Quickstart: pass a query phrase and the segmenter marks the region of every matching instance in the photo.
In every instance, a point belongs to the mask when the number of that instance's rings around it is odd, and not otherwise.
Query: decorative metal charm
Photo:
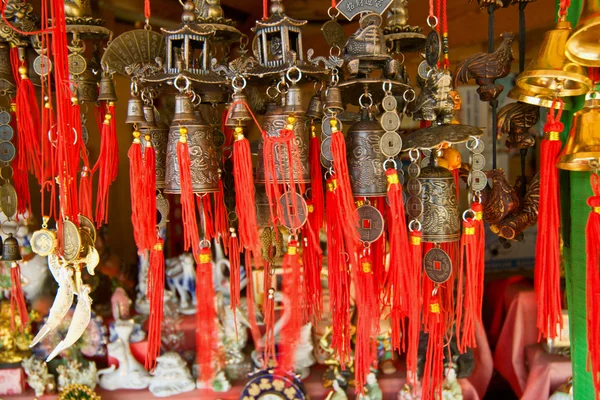
[[[82,244],[82,240],[80,235],[79,230],[75,224],[72,221],[67,220],[63,221],[62,238],[63,253],[62,255],[65,260],[71,262],[75,261],[79,256]]]
[[[372,243],[379,239],[384,231],[384,221],[383,216],[378,209],[370,205],[362,205],[355,210],[358,216],[358,225],[357,229],[360,240],[364,243]]]
[[[381,16],[391,4],[393,0],[378,0],[372,1],[350,0],[343,0],[338,3],[336,7],[344,17],[351,21],[355,16],[365,14],[377,14]]]
[[[89,234],[91,238],[92,244],[95,243],[97,235],[96,229],[93,222],[88,218],[83,215],[79,214],[79,220],[80,228]]]
[[[399,54],[405,52],[414,52],[421,51],[424,47],[426,38],[421,27],[417,26],[412,26],[408,24],[408,0],[393,0],[387,11],[386,27],[384,29],[385,37],[389,47],[394,54]]]
[[[15,216],[17,211],[17,193],[13,185],[7,180],[0,188],[0,208],[2,211],[9,219]]]
[[[598,138],[597,129],[600,122],[600,99],[587,95],[583,108],[575,113],[573,117],[572,126],[567,141],[560,154],[557,166],[560,169],[574,171],[589,171],[593,169],[590,162],[600,160],[600,138]]]
[[[299,193],[285,192],[280,197],[279,201],[281,208],[282,214],[280,218],[282,225],[289,229],[293,230],[301,228],[306,222],[308,214],[308,207],[303,197]]]
[[[441,284],[447,281],[450,277],[452,273],[452,263],[448,254],[443,250],[439,248],[433,248],[426,253],[424,259],[424,269],[429,279],[437,284]]]
[[[156,201],[157,209],[159,216],[157,224],[157,229],[161,230],[161,229],[165,228],[168,222],[168,218],[170,206],[168,200],[159,192],[156,197]]]
[[[43,228],[34,232],[30,240],[32,251],[40,256],[45,257],[55,252],[57,242],[56,234],[54,232],[44,228]]]
[[[454,102],[450,94],[452,90],[452,77],[448,70],[435,68],[429,73],[420,93],[416,100],[410,104],[409,111],[412,116],[413,120],[419,121],[422,120],[434,122],[434,125],[448,124],[452,123],[454,107]]]
[[[470,137],[478,137],[483,134],[483,130],[479,128],[466,125],[454,124],[450,125],[444,125],[426,128],[413,132],[405,137],[403,146],[404,150],[419,149],[431,149],[438,148],[442,143],[455,144],[465,143]]]
[[[13,235],[12,233],[9,233],[7,238],[3,241],[2,257],[2,261],[8,262],[17,261],[21,260],[22,258],[18,241]]]
[[[436,66],[439,60],[441,47],[440,44],[440,39],[438,33],[432,29],[428,35],[426,39],[425,50],[425,56],[427,64],[432,68]]]
[[[540,115],[538,106],[518,102],[508,104],[499,111],[498,118],[498,138],[505,134],[508,136],[506,142],[506,147],[510,149],[526,149],[535,145],[535,137],[530,133],[530,129],[538,123]]]
[[[460,237],[460,225],[454,178],[451,172],[445,168],[431,165],[422,169],[419,179],[422,185],[421,197],[423,204],[423,215],[421,221],[423,228],[423,241],[436,243],[457,241]]]
[[[127,31],[111,41],[104,53],[102,59],[102,65],[107,65],[110,71],[116,72],[126,76],[135,77],[141,77],[163,71],[166,54],[164,37],[160,34],[147,29],[139,29],[137,30]]]

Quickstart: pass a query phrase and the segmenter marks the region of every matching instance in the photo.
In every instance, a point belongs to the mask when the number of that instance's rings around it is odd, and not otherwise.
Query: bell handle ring
[[[10,219],[7,219],[0,224],[0,230],[3,234],[12,236],[17,234],[19,228],[19,224],[17,222]],[[12,232],[7,231],[5,228],[9,222],[11,226],[14,226],[14,233]]]
[[[246,86],[247,82],[244,76],[237,74],[232,80],[231,84],[235,92],[239,92],[243,90]]]
[[[409,231],[412,232],[418,231],[418,232],[422,231],[422,226],[421,222],[415,219],[414,219],[410,221],[408,227]],[[416,224],[416,228],[415,226]]]
[[[293,66],[287,70],[286,74],[286,78],[293,84],[297,84],[302,78],[302,73],[300,69],[296,66]],[[293,72],[296,76],[292,76]]]
[[[190,79],[183,75],[179,75],[173,80],[173,85],[180,93],[184,93],[185,92],[189,89],[191,84]],[[185,86],[181,87],[178,83],[182,78],[183,82],[184,80]]]

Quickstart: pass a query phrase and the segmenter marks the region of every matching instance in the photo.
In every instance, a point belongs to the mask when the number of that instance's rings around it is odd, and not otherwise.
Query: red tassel
[[[230,306],[236,316],[236,310],[240,304],[240,282],[241,276],[240,256],[239,241],[236,233],[235,228],[231,228],[231,233],[229,236],[229,250],[230,272]]]
[[[406,356],[407,374],[407,380],[414,388],[417,382],[418,347],[419,343],[421,328],[420,313],[421,315],[421,282],[422,260],[422,233],[419,231],[410,231],[410,262],[409,267],[411,279],[410,283],[415,287],[417,294],[409,303],[408,312],[408,318],[409,322],[407,336],[407,352]]]
[[[156,367],[156,358],[160,355],[161,343],[161,335],[163,316],[164,286],[165,282],[164,257],[163,247],[164,242],[160,237],[150,253],[148,288],[147,292],[150,304],[150,311],[148,329],[148,343],[145,364],[145,368],[151,371]]]
[[[466,352],[468,348],[472,348],[476,347],[476,330],[482,316],[477,314],[480,309],[479,302],[481,300],[476,297],[480,291],[479,287],[479,252],[477,244],[478,239],[477,222],[471,218],[467,218],[463,223],[463,233],[461,237],[459,263],[459,275],[457,291],[456,312],[456,333],[458,350],[462,353]]]
[[[215,323],[216,313],[214,301],[214,293],[212,273],[211,254],[210,248],[200,248],[198,257],[196,290],[197,304],[197,309],[196,320],[197,324],[196,335],[196,348],[199,379],[204,382],[210,382],[213,378],[213,369],[212,365],[213,353],[215,349]]]
[[[323,307],[323,297],[321,281],[322,255],[322,251],[320,247],[320,242],[318,234],[312,226],[311,218],[310,218],[312,206],[309,203],[309,217],[306,225],[304,228],[304,232],[302,256],[304,271],[304,287],[305,291],[304,298],[306,302],[306,311],[311,321],[315,324],[321,319]]]
[[[93,220],[92,209],[92,180],[88,169],[85,165],[82,170],[81,175],[79,190],[79,212],[86,217],[91,220]]]
[[[265,329],[263,355],[263,368],[268,368],[272,360],[274,361],[276,356],[275,343],[275,334],[274,329],[275,321],[274,302],[275,290],[273,287],[273,281],[271,273],[272,265],[265,260],[263,260],[263,278],[266,298],[264,301],[262,310]]]
[[[422,400],[436,400],[442,398],[443,374],[444,346],[446,331],[445,317],[443,314],[444,310],[439,291],[433,289],[433,282],[426,278],[425,282],[423,295],[428,297],[427,308],[424,312],[427,316],[425,326],[425,330],[428,335],[426,358],[423,374],[422,395]]]
[[[134,138],[131,146],[128,152],[128,157],[130,161],[130,186],[132,213],[132,222],[134,237],[138,251],[141,251],[149,248],[145,241],[147,237],[144,233],[143,218],[143,211],[144,207],[143,202],[144,187],[143,176],[143,171],[142,150],[140,138],[141,134],[136,128],[133,133]]]
[[[252,264],[252,255],[250,251],[245,251],[245,265],[247,281],[247,298],[248,320],[250,325],[250,329],[253,340],[253,343],[261,345],[261,334],[257,322],[256,315],[254,286],[253,281],[254,278]]]
[[[336,196],[339,191],[336,183],[336,179],[332,177],[327,181],[326,202],[329,211],[325,214],[327,227],[328,259],[328,284],[330,295],[330,302],[332,318],[332,338],[331,347],[335,350],[341,365],[345,365],[350,354],[350,280],[348,270],[348,263],[344,256],[344,242],[339,213],[339,201]]]
[[[116,178],[118,167],[118,147],[114,125],[114,103],[110,102],[108,112],[104,113],[104,118],[102,123],[100,153],[97,161],[93,168],[93,173],[98,172],[98,185],[96,207],[96,222],[98,226],[108,223],[108,212],[109,192],[110,186]]]
[[[41,185],[44,176],[42,176],[40,152],[40,117],[35,90],[28,76],[28,71],[24,60],[19,55],[19,48],[13,47],[10,52],[11,62],[13,66],[13,74],[17,83],[16,104],[16,111],[18,130],[17,140],[19,141],[19,149],[25,153],[24,157],[20,158],[20,162],[19,169],[28,171],[35,175]]]
[[[324,197],[320,153],[320,141],[318,136],[316,133],[316,128],[313,120],[311,124],[311,137],[309,143],[309,159],[311,179],[311,196],[313,211],[308,215],[311,220],[311,226],[318,231],[323,227],[324,215]]]
[[[550,108],[544,129],[545,135],[541,145],[540,178],[540,193],[538,213],[538,234],[536,244],[536,251],[534,281],[538,307],[537,324],[540,337],[555,339],[562,328],[562,313],[560,283],[560,215],[558,171],[555,165],[561,149],[560,133],[563,129],[563,125],[560,121],[562,110],[562,100],[558,99],[552,103],[560,102],[560,108],[558,114],[554,116],[554,108]]]
[[[142,171],[144,182],[144,189],[143,200],[144,206],[143,217],[145,229],[146,241],[148,244],[153,243],[156,239],[157,232],[156,227],[157,222],[156,193],[156,157],[155,150],[152,144],[148,130],[145,135],[144,167]]]
[[[236,198],[236,212],[239,219],[238,232],[241,245],[246,248],[252,250],[253,254],[260,254],[261,247],[258,232],[258,226],[256,216],[255,193],[251,155],[249,143],[242,133],[242,127],[235,127],[235,137],[233,147],[234,179]]]
[[[600,393],[600,311],[599,307],[600,303],[600,191],[598,187],[598,175],[594,172],[591,177],[591,181],[594,195],[588,199],[588,204],[592,209],[589,216],[586,228],[586,249],[587,257],[586,261],[587,275],[586,281],[587,333],[588,348],[592,373],[593,384],[596,389],[596,393]]]
[[[199,243],[199,235],[196,220],[194,194],[192,190],[191,173],[191,164],[189,150],[187,142],[187,127],[179,127],[180,139],[177,145],[177,154],[180,177],[181,193],[182,218],[184,229],[184,249],[188,250],[191,246],[195,256],[197,254],[197,250]]]
[[[395,349],[405,351],[405,346],[401,339],[404,329],[404,319],[409,315],[410,303],[418,299],[417,285],[414,284],[414,276],[411,276],[411,272],[409,255],[410,253],[402,189],[396,168],[390,168],[386,171],[387,181],[387,196],[389,203],[389,239],[390,243],[388,295],[391,299],[392,337],[392,344]]]
[[[224,200],[224,191],[222,179],[219,179],[219,190],[214,193],[213,203],[214,207],[214,227],[217,238],[221,240],[226,255],[229,255],[229,230],[228,215]]]
[[[11,328],[14,332],[15,326],[15,308],[18,312],[20,317],[20,324],[19,328],[22,333],[25,327],[30,322],[24,295],[22,290],[20,265],[16,262],[11,263],[11,312],[12,316],[11,323]]]
[[[376,339],[378,334],[380,318],[379,311],[379,300],[377,294],[377,287],[372,268],[372,261],[369,249],[365,249],[361,258],[361,262],[360,269],[353,268],[353,274],[355,293],[355,302],[358,316],[357,320],[355,344],[355,385],[357,393],[362,393],[366,380],[366,376],[370,373],[370,369],[377,360],[376,345]]]
[[[202,216],[203,236],[206,240],[212,240],[215,236],[214,220],[213,217],[211,200],[209,195],[205,195],[201,196],[197,196],[196,201],[198,209],[199,214]]]
[[[286,373],[294,370],[295,360],[296,346],[298,342],[302,325],[302,295],[301,288],[299,243],[294,240],[290,240],[283,262],[282,267],[284,276],[282,289],[289,303],[286,308],[286,312],[289,317],[282,328],[280,334],[281,338],[280,343],[281,355],[279,359],[279,369]]]

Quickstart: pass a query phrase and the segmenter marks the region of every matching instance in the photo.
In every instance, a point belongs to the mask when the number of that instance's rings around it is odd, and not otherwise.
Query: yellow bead
[[[180,136],[181,135],[187,135],[188,131],[188,129],[186,127],[182,126],[179,129]]]
[[[134,130],[132,134],[135,139],[139,139],[141,136],[141,132],[136,129],[137,130]]]

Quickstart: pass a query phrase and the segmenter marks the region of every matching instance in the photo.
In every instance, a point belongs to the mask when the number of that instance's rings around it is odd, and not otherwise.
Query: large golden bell
[[[590,67],[600,67],[600,0],[584,0],[581,14],[578,25],[566,44],[565,53],[568,59],[580,65]]]
[[[561,97],[581,95],[587,93],[592,84],[591,80],[587,77],[585,69],[579,65],[571,62],[565,57],[565,46],[571,32],[571,24],[567,21],[559,21],[554,29],[547,32],[537,56],[517,78],[516,84],[529,92],[551,95],[557,95]]]
[[[553,101],[553,97],[550,93],[544,94],[540,94],[529,92],[525,89],[519,86],[515,86],[508,92],[508,97],[516,100],[520,102],[542,107],[548,108],[552,107]],[[570,110],[572,107],[572,102],[570,98],[566,97],[563,100],[563,110]],[[554,103],[554,108],[558,109],[560,106],[560,102]]]
[[[589,171],[593,169],[590,165],[590,161],[600,161],[600,132],[597,130],[600,125],[600,99],[588,97],[585,102],[584,108],[574,114],[572,126],[566,143],[560,155],[557,165],[559,169],[574,171]]]

